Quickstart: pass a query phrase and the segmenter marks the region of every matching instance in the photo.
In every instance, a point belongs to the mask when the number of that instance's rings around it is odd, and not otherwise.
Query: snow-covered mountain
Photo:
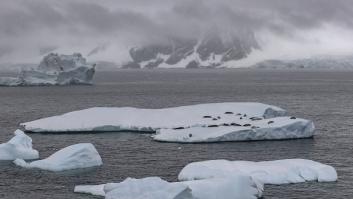
[[[203,67],[208,68],[227,67],[229,62],[239,60],[244,58],[253,51],[251,50],[259,47],[253,34],[250,33],[233,36],[224,37],[214,33],[202,36],[201,39],[171,39],[167,42],[163,44],[152,44],[145,46],[131,48],[129,52],[132,60],[123,66],[125,68],[157,68],[155,67],[164,68],[199,68]]]
[[[252,68],[267,69],[318,69],[329,70],[333,69],[338,70],[353,70],[353,55],[349,56],[320,56],[311,58],[291,60],[266,60],[258,63],[252,66]]]

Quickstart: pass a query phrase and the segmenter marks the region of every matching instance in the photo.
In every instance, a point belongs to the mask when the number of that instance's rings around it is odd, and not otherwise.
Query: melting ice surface
[[[330,182],[338,180],[336,171],[333,167],[309,160],[301,159],[287,159],[285,160],[268,161],[260,162],[240,161],[214,160],[191,163],[184,167],[177,178],[182,181],[215,178],[226,177],[232,174],[240,174],[252,176],[254,178],[265,184],[279,184],[298,183],[308,181]]]
[[[219,178],[181,182],[167,182],[157,177],[151,177],[140,179],[129,178],[120,183],[110,183],[98,185],[82,185],[76,186],[74,191],[80,193],[86,193],[96,195],[103,196],[107,199],[184,199],[213,199],[217,198],[228,199],[254,199],[262,196],[263,186],[260,182],[254,182],[250,176],[231,176],[227,178]]]
[[[14,133],[15,136],[10,140],[6,143],[0,144],[0,160],[14,160],[18,158],[25,159],[38,159],[39,155],[38,151],[32,148],[32,139],[23,132],[20,130],[16,130]]]
[[[0,86],[29,86],[52,85],[58,85],[81,84],[91,84],[95,71],[95,67],[91,65],[87,64],[85,58],[83,58],[81,54],[75,53],[72,55],[60,55],[51,53],[43,58],[43,59],[37,68],[29,70],[22,70],[18,77],[0,77]]]
[[[75,169],[86,168],[91,167],[98,166],[102,165],[102,160],[99,154],[96,149],[92,144],[88,143],[80,143],[82,144],[77,144],[69,146],[58,151],[47,158],[42,160],[39,160],[28,163],[21,159],[17,159],[13,162],[17,165],[26,168],[35,168],[57,172],[60,171]]]

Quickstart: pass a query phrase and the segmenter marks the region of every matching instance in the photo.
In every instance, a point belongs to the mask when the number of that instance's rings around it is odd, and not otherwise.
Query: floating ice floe
[[[257,120],[250,122],[244,119],[242,121],[238,121],[237,126],[232,125],[231,123],[209,127],[195,127],[183,129],[162,129],[158,130],[156,135],[153,136],[154,140],[168,142],[196,143],[201,142],[211,142],[234,141],[264,140],[292,139],[303,138],[308,138],[314,135],[315,128],[313,122],[308,120],[286,117],[278,117],[269,119]]]
[[[32,139],[23,132],[20,130],[16,130],[14,133],[15,136],[10,140],[6,143],[0,144],[0,160],[14,160],[18,158],[25,159],[38,159],[39,155],[38,151],[32,148]]]
[[[215,199],[219,198],[226,199],[254,199],[258,197],[261,197],[263,189],[263,184],[254,182],[250,176],[228,176],[228,178],[218,178],[181,182],[176,182],[170,183],[163,180],[158,177],[152,177],[141,179],[135,179],[129,178],[120,183],[111,183],[99,185],[82,185],[76,186],[74,192],[81,193],[86,193],[96,195],[103,196],[107,199],[176,199]]]
[[[151,177],[149,178],[139,179],[135,179],[129,178],[124,181],[120,183],[108,184],[104,187],[105,195],[105,199],[192,199],[191,190],[186,185],[167,182],[157,177]]]
[[[181,182],[177,182],[186,185],[192,190],[193,199],[250,199],[254,199],[262,197],[263,188],[263,184],[259,182],[254,181],[250,176],[245,176],[241,175],[235,176],[230,175],[226,178],[216,178],[200,180],[189,181]]]
[[[52,85],[58,85],[81,84],[91,84],[95,71],[95,67],[91,65],[87,64],[85,58],[83,58],[81,54],[75,53],[72,55],[60,55],[52,53],[44,57],[40,64],[37,68],[29,70],[22,70],[18,77],[0,77],[0,86],[29,86]]]
[[[84,193],[101,196],[105,196],[106,199],[170,199],[192,199],[191,190],[186,185],[174,183],[170,183],[165,181],[158,177],[149,177],[141,179],[128,178],[122,182],[118,183],[110,183],[98,185],[81,185],[75,186],[74,192],[80,193]]]
[[[239,122],[241,123],[255,121],[260,119],[277,117],[286,115],[286,111],[280,108],[274,106],[258,103],[212,103],[210,104],[203,104],[177,107],[160,109],[143,109],[128,107],[115,108],[103,107],[92,108],[68,113],[61,115],[37,120],[21,124],[26,131],[37,132],[64,132],[107,131],[135,131],[154,132],[159,129],[176,129],[194,127],[204,127],[214,125],[221,125],[225,123],[229,124]]]
[[[260,162],[238,161],[214,160],[190,163],[190,164],[183,168],[178,177],[179,181],[185,181],[203,179],[228,177],[230,175],[248,175],[265,184],[273,184],[280,185],[278,184],[298,183],[308,181],[329,182],[338,180],[336,171],[333,167],[309,160],[301,159],[287,159],[285,160],[268,161]]]
[[[102,160],[99,154],[96,149],[92,144],[88,143],[80,143],[82,144],[77,144],[69,146],[58,151],[47,158],[42,160],[39,160],[28,163],[21,159],[17,159],[13,162],[17,165],[26,168],[35,168],[52,171],[56,172],[60,171],[85,168],[98,166],[102,165]]]

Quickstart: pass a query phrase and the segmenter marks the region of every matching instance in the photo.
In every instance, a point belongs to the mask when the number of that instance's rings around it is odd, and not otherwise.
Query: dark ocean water
[[[102,167],[80,171],[57,173],[35,170],[28,170],[16,167],[10,162],[0,162],[0,198],[13,199],[82,199],[96,198],[91,196],[73,193],[74,186],[78,184],[95,184],[120,181],[128,177],[140,178],[150,176],[160,176],[166,180],[175,181],[180,170],[189,162],[212,159],[246,160],[257,161],[291,158],[303,158],[315,160],[334,166],[338,170],[339,179],[338,183],[307,183],[278,186],[266,186],[264,195],[265,199],[286,199],[309,198],[340,199],[353,198],[353,72],[281,71],[217,70],[123,70],[114,72],[100,72],[95,76],[95,86],[50,87],[0,88],[0,142],[4,142],[11,138],[19,123],[76,110],[96,106],[131,106],[149,108],[157,108],[210,102],[253,101],[276,105],[288,110],[293,115],[313,120],[317,128],[315,139],[276,141],[242,142],[203,144],[182,144],[153,142],[149,135],[129,133],[69,134],[30,134],[34,142],[34,147],[40,151],[41,158],[45,158],[57,150],[69,145],[82,142],[90,142],[94,144],[102,156],[104,163]]]

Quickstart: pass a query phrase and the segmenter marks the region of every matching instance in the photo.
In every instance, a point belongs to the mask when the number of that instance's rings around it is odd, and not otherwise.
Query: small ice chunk
[[[0,160],[14,160],[18,158],[30,160],[28,159],[38,159],[39,155],[38,151],[33,149],[32,146],[32,139],[23,132],[20,130],[16,130],[14,133],[15,136],[10,140],[6,143],[0,144]]]
[[[26,168],[37,168],[45,170],[53,171],[58,172],[56,171],[61,171],[75,169],[86,168],[91,167],[98,166],[102,165],[102,160],[99,154],[96,149],[92,144],[88,143],[80,143],[82,144],[77,144],[69,146],[58,151],[47,158],[46,159],[34,161],[30,163],[25,162],[23,159],[17,159],[13,162],[17,165]]]
[[[82,193],[89,194],[97,196],[105,196],[104,188],[105,184],[102,184],[98,185],[81,185],[75,186],[74,191],[74,192],[78,193]]]

